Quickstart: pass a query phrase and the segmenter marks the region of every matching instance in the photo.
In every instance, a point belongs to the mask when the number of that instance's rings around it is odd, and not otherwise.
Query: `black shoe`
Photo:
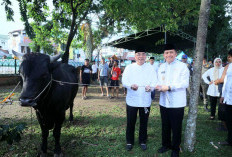
[[[175,151],[172,151],[171,156],[172,157],[179,157],[179,152]]]
[[[126,146],[126,150],[129,151],[131,151],[133,147],[133,145],[131,144],[127,144]]]
[[[140,144],[140,145],[141,148],[144,152],[147,148],[146,144],[142,144],[144,143]]]
[[[163,153],[168,151],[169,149],[170,151],[170,148],[163,146],[162,147],[158,149],[158,153]]]

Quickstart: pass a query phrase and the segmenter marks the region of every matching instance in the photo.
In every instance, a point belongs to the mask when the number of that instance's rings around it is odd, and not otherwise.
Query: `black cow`
[[[53,128],[53,135],[55,139],[55,147],[54,152],[55,156],[62,155],[61,151],[60,140],[60,135],[62,124],[65,118],[65,111],[70,107],[70,115],[69,119],[73,121],[73,116],[72,112],[73,104],[74,99],[78,90],[78,85],[76,84],[78,81],[78,76],[75,68],[72,66],[65,63],[57,62],[60,56],[55,56],[51,57],[47,55],[38,53],[31,53],[23,55],[17,52],[13,52],[17,57],[22,56],[22,62],[19,70],[23,81],[23,86],[20,98],[21,106],[32,106],[36,111],[37,118],[39,122],[42,132],[41,156],[45,156],[47,151],[47,138],[49,134],[49,130]],[[60,83],[56,82],[56,80],[64,82],[70,82],[74,84]]]

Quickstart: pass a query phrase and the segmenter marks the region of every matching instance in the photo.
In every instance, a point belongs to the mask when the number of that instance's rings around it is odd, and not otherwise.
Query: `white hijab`
[[[214,61],[214,73],[213,77],[214,75],[214,80],[220,79],[219,78],[219,69],[223,68],[222,67],[222,60],[219,58],[215,58]],[[216,61],[219,60],[221,61],[221,64],[218,68],[216,65]]]

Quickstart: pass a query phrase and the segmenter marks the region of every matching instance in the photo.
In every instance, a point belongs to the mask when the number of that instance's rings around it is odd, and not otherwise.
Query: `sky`
[[[7,21],[6,16],[5,10],[4,6],[0,4],[0,35],[8,35],[8,33],[13,31],[15,30],[24,29],[24,27],[23,23],[20,19],[20,14],[18,2],[15,0],[11,0],[13,5],[12,5],[13,7],[12,8],[14,12],[14,22]]]

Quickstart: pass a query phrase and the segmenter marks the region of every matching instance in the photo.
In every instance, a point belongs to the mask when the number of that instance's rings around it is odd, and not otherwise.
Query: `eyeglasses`
[[[221,61],[216,61],[216,63],[221,63]]]

